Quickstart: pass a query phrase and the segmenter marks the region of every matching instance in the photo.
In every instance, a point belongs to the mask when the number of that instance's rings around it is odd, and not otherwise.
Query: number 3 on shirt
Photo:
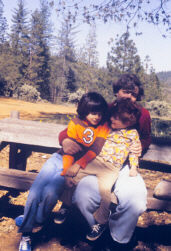
[[[94,137],[94,133],[92,129],[88,128],[86,128],[83,133],[83,141],[87,144],[89,144],[93,142]]]

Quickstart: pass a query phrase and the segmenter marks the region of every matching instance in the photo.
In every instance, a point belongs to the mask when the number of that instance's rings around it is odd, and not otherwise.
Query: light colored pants
[[[109,226],[111,235],[114,240],[120,243],[128,243],[132,236],[136,226],[139,217],[146,209],[147,196],[147,192],[145,184],[142,178],[139,173],[137,177],[129,177],[129,166],[124,166],[119,173],[119,176],[115,185],[115,194],[118,199],[118,205],[115,212],[110,215],[109,222]],[[77,206],[90,225],[91,226],[95,224],[95,219],[93,215],[95,211],[96,211],[100,204],[101,198],[98,187],[97,177],[92,175],[86,177],[81,180],[77,186],[73,197],[73,201]]]
[[[26,232],[31,232],[36,223],[43,223],[49,216],[64,188],[65,181],[63,176],[61,176],[61,172],[63,171],[63,167],[62,156],[56,153],[54,153],[45,163],[37,176],[30,189],[28,197],[26,203],[24,211],[24,217],[23,222],[20,228],[19,227],[19,232],[25,233]]]
[[[111,193],[112,187],[116,181],[117,177],[118,179],[119,168],[115,168],[113,164],[106,162],[104,162],[102,158],[98,157],[92,161],[87,165],[85,169],[80,169],[76,176],[72,178],[76,186],[77,185],[81,179],[89,175],[95,175],[98,179],[98,185],[101,198],[101,200],[100,204],[98,208],[94,213],[95,220],[99,223],[102,224],[106,224],[108,221],[109,216],[110,212],[109,207],[111,203]],[[114,202],[117,204],[117,198],[113,197]]]

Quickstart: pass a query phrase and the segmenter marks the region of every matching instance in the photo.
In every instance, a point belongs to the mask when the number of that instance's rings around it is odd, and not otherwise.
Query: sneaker
[[[70,211],[66,208],[61,208],[56,214],[54,220],[55,223],[57,224],[61,224],[65,221],[68,214],[68,211]]]
[[[29,236],[22,236],[19,247],[19,251],[31,251],[31,240]]]
[[[21,226],[23,222],[24,215],[21,215],[15,218],[15,223],[17,227],[21,227]]]
[[[106,228],[106,225],[104,224],[96,224],[91,227],[91,232],[87,234],[86,238],[91,241],[94,241],[100,237]]]

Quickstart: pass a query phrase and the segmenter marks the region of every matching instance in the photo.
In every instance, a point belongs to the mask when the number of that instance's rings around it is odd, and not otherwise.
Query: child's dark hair
[[[94,92],[89,92],[85,94],[81,97],[81,98],[78,104],[77,109],[78,117],[83,120],[84,120],[89,113],[94,112],[101,112],[102,116],[102,118],[101,122],[103,122],[105,121],[108,107],[107,103],[103,97],[103,96],[98,93]]]
[[[139,90],[137,98],[137,101],[139,101],[141,100],[141,96],[145,95],[144,94],[144,90],[141,82],[138,77],[134,74],[122,74],[117,81],[113,83],[113,90],[114,94],[116,94],[118,93],[120,89],[127,90],[133,92],[134,92],[136,86],[137,86]]]
[[[132,125],[137,124],[139,120],[141,115],[141,111],[140,107],[137,103],[133,102],[128,98],[123,98],[115,100],[110,109],[109,116],[109,124],[110,122],[110,118],[112,117],[117,118],[123,122],[123,123],[127,123],[131,122]]]

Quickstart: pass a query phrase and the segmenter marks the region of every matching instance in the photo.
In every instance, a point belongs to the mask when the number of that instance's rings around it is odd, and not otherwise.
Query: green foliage
[[[23,85],[19,88],[17,89],[17,93],[16,97],[22,100],[29,101],[29,102],[33,102],[40,101],[41,100],[40,95],[40,94],[35,87],[25,84]]]
[[[28,12],[25,8],[23,0],[18,0],[18,4],[14,11],[12,19],[12,24],[10,38],[11,51],[14,63],[14,68],[17,68],[18,77],[13,79],[13,84],[16,85],[13,91],[12,96],[15,92],[15,88],[16,89],[22,85],[25,81],[26,74],[28,65],[29,65],[29,29],[28,16]]]
[[[3,46],[3,50],[1,54],[0,55],[0,76],[3,82],[3,85],[0,86],[4,89],[1,89],[1,93],[2,93],[6,96],[12,97],[13,95],[16,91],[19,86],[22,84],[18,83],[18,79],[20,79],[21,75],[19,71],[19,65],[16,61],[16,57],[14,56],[10,47],[8,43],[5,43]]]
[[[135,43],[130,39],[130,35],[127,31],[119,37],[118,35],[114,42],[112,38],[108,45],[111,45],[111,50],[108,54],[107,61],[107,66],[110,72],[114,71],[117,74],[128,73],[132,72],[130,73],[138,74],[141,70],[142,68],[140,58],[138,54],[137,53],[137,48],[135,47]]]
[[[72,26],[71,22],[66,18],[64,17],[62,22],[61,23],[61,27],[59,31],[58,38],[57,36],[58,50],[59,51],[58,54],[59,56],[64,58],[65,61],[74,62],[76,61],[75,48],[75,43],[74,38],[77,31],[75,31],[76,27]]]
[[[160,137],[164,138],[163,137],[168,140],[170,137],[171,139],[171,120],[167,120],[159,118],[152,118],[152,135],[155,136]]]
[[[40,11],[36,10],[32,15],[31,24],[30,45],[29,66],[27,70],[27,83],[31,85],[35,85],[39,92],[40,92],[41,98],[49,100],[50,98],[50,55],[49,44],[51,37],[51,31],[50,27],[51,27],[49,20],[49,14],[50,16],[49,9],[47,4],[45,0],[41,1],[41,7]]]
[[[96,37],[96,27],[92,25],[86,40],[86,43],[80,51],[76,51],[75,40],[75,36],[78,31],[76,26],[74,26],[69,17],[64,15],[57,38],[57,42],[58,50],[56,55],[51,54],[51,33],[50,12],[47,0],[40,0],[40,9],[36,9],[28,22],[28,13],[24,5],[24,0],[18,0],[18,4],[14,12],[9,40],[1,39],[2,34],[5,29],[5,19],[3,19],[3,9],[2,0],[0,0],[0,80],[0,95],[13,96],[27,99],[27,95],[30,100],[34,100],[39,99],[39,94],[42,99],[50,100],[55,103],[58,102],[76,102],[80,97],[82,93],[89,91],[96,91],[102,94],[106,98],[107,102],[112,102],[113,98],[112,81],[117,79],[120,73],[130,72],[137,74],[144,85],[145,93],[145,101],[157,100],[161,100],[166,97],[160,93],[162,92],[160,81],[153,69],[148,67],[149,61],[149,57],[147,56],[144,67],[137,52],[135,45],[128,32],[121,35],[110,41],[111,49],[108,55],[107,68],[98,68],[98,57],[96,49],[97,44]]]
[[[161,88],[163,99],[167,102],[171,104],[171,71],[167,71],[169,72],[158,72],[157,75],[161,83]]]
[[[155,100],[148,102],[146,104],[146,108],[151,112],[149,113],[153,116],[158,116],[162,117],[163,116],[170,117],[171,115],[171,111],[170,107],[171,108],[169,104],[163,101],[153,101]]]
[[[2,46],[5,42],[7,38],[7,32],[6,34],[7,28],[7,21],[5,17],[4,18],[4,13],[3,8],[4,6],[2,1],[0,0],[0,50]]]

